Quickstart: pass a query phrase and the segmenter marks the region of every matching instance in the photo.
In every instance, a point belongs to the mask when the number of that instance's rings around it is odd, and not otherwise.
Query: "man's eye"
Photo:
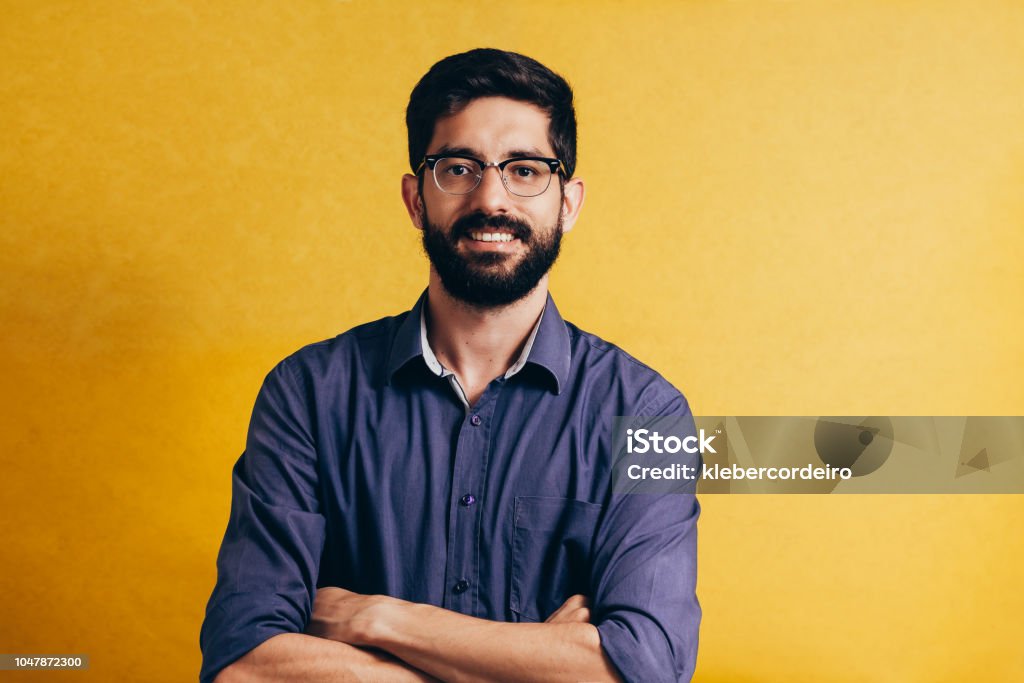
[[[456,177],[465,175],[471,172],[467,166],[463,165],[452,165],[445,169],[445,172],[451,175]]]
[[[537,175],[537,171],[533,168],[528,166],[515,166],[512,171],[515,176],[522,178],[529,178]]]

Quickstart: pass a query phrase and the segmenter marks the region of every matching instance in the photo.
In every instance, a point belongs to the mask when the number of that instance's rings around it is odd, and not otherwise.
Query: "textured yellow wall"
[[[581,132],[580,174],[590,183],[587,204],[552,280],[562,314],[663,371],[703,414],[1024,414],[1024,191],[1024,6],[1016,2],[649,2],[628,10],[619,2],[412,3],[353,1],[7,1],[0,3],[0,447],[2,470],[0,652],[82,652],[92,655],[92,670],[45,677],[57,681],[193,681],[199,666],[198,632],[229,507],[229,468],[240,452],[253,398],[268,368],[296,347],[410,306],[426,281],[424,260],[398,197],[405,156],[404,106],[413,83],[430,64],[446,54],[481,45],[523,50],[567,75],[577,90]],[[1022,681],[1024,496],[705,497],[700,532],[700,596],[705,609],[697,681]],[[3,680],[43,680],[39,674],[2,674]]]

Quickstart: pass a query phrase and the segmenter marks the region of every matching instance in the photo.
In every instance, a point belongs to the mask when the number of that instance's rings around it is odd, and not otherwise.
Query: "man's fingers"
[[[590,623],[590,609],[583,607],[572,611],[561,621],[568,623]]]
[[[589,620],[589,600],[585,595],[577,594],[570,597],[553,613],[544,621],[548,623],[576,622],[580,620],[578,614],[575,614],[580,610],[586,610],[586,620]]]
[[[544,621],[551,622],[560,621],[567,613],[581,606],[586,604],[586,597],[580,594],[576,594],[571,596]]]
[[[559,609],[559,611],[564,610],[574,610],[583,607],[588,607],[589,603],[589,599],[584,594],[575,594],[568,598]]]
[[[590,610],[587,608],[578,608],[580,609],[571,610],[551,615],[546,621],[548,623],[590,623]]]
[[[582,594],[579,594],[572,596],[568,599],[566,604],[570,604],[576,607],[582,607],[586,608],[589,607],[589,599],[586,595]]]

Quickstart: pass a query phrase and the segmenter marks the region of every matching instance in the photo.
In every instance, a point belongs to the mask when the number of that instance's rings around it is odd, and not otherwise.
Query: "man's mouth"
[[[488,242],[509,242],[516,239],[513,233],[507,232],[484,231],[480,230],[475,230],[467,232],[469,236],[473,241]]]
[[[487,216],[480,211],[456,220],[452,227],[453,234],[473,245],[478,249],[504,251],[511,248],[513,243],[530,244],[531,229],[525,222],[510,216],[502,215]]]

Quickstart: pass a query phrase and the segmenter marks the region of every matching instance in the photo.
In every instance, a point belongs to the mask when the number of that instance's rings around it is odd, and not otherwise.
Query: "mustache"
[[[481,212],[474,212],[455,221],[452,226],[452,237],[456,239],[463,236],[468,236],[469,232],[487,227],[505,230],[510,232],[518,239],[524,243],[528,241],[532,235],[532,230],[527,223],[519,219],[502,214],[488,215]]]

